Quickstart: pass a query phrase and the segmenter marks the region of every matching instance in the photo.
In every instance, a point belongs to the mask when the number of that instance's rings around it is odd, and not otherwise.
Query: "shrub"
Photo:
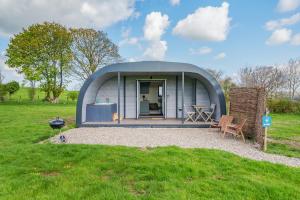
[[[300,113],[300,102],[298,101],[294,101],[287,99],[269,99],[267,103],[268,109],[269,107],[270,112],[277,113]]]
[[[9,95],[10,96],[16,92],[20,89],[20,87],[19,83],[15,81],[12,81],[6,84],[7,93],[8,91]]]
[[[78,97],[78,92],[74,91],[70,91],[70,93],[69,91],[67,97],[71,99],[73,101],[75,101]]]

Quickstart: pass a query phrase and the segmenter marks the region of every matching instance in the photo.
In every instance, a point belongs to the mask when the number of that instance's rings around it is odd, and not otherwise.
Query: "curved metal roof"
[[[186,63],[171,62],[155,61],[142,61],[140,62],[133,62],[119,63],[106,66],[98,70],[89,77],[84,83],[80,91],[77,104],[77,112],[76,117],[77,125],[81,124],[82,114],[82,109],[83,99],[86,92],[90,84],[97,79],[106,74],[115,72],[131,73],[159,72],[160,73],[174,73],[179,72],[194,73],[199,75],[208,82],[210,86],[212,86],[215,92],[218,97],[220,104],[220,108],[221,114],[226,114],[226,104],[224,95],[221,87],[217,80],[207,71],[195,65]]]

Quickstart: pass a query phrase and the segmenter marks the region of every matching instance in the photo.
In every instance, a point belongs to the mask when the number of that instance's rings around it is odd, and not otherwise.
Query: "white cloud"
[[[10,35],[21,31],[22,27],[25,27],[34,23],[38,23],[46,21],[54,21],[70,27],[89,27],[98,29],[100,28],[104,28],[118,22],[126,19],[135,14],[134,7],[135,0],[103,0],[99,1],[95,0],[53,0],[49,1],[45,0],[0,0],[0,34],[5,35]]]
[[[292,32],[291,30],[283,28],[284,29],[279,29],[274,31],[271,36],[270,36],[266,42],[267,45],[279,45],[290,41],[291,40]]]
[[[280,12],[286,12],[294,10],[300,6],[300,0],[279,0],[278,4],[277,5],[277,10]]]
[[[179,21],[173,30],[174,34],[193,39],[197,40],[218,41],[222,41],[226,40],[230,27],[230,23],[231,19],[229,16],[229,5],[227,2],[223,2],[221,7],[210,7],[212,6],[198,8],[194,13],[188,15],[186,18]]]
[[[190,53],[193,55],[203,55],[208,54],[212,52],[212,49],[208,47],[202,47],[198,49],[194,49],[192,48],[190,49]]]
[[[296,13],[298,14],[295,14],[288,18],[284,18],[279,20],[272,20],[267,22],[265,26],[267,30],[273,30],[281,28],[285,26],[287,26],[295,24],[299,22],[300,20],[300,13]]]
[[[121,35],[123,39],[119,42],[119,45],[120,47],[126,45],[138,45],[136,46],[141,47],[140,42],[139,44],[140,40],[140,39],[136,37],[130,37],[131,31],[131,29],[129,28],[127,29],[122,29],[122,31]]]
[[[126,60],[129,62],[136,62],[140,59],[133,57],[129,58]]]
[[[174,6],[179,5],[180,4],[180,0],[170,0],[171,5]]]
[[[165,54],[167,50],[167,43],[166,41],[162,41],[161,38],[170,23],[169,20],[168,15],[163,15],[159,12],[152,12],[146,16],[144,28],[144,38],[149,42],[149,46],[145,51],[143,55],[146,59],[155,60],[163,60],[165,56]]]
[[[160,40],[161,36],[164,34],[165,30],[169,25],[170,22],[169,21],[168,15],[163,15],[159,12],[152,12],[146,16],[146,18],[144,28],[144,37],[148,40]]]
[[[292,37],[291,42],[292,45],[298,45],[296,46],[300,45],[300,34],[298,34],[300,33],[296,34]]]
[[[148,59],[151,60],[163,60],[165,56],[165,54],[167,50],[167,42],[165,41],[156,40],[151,42],[150,45],[145,51],[143,56]]]
[[[139,38],[135,37],[131,37],[129,38],[125,38],[119,42],[119,45],[120,47],[126,45],[139,45]]]
[[[214,57],[216,60],[224,59],[226,57],[226,53],[225,52],[221,52],[223,53],[220,53]]]

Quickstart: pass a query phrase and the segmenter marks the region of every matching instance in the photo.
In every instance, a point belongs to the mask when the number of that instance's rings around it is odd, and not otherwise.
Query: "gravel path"
[[[140,147],[147,147],[168,146],[173,145],[185,148],[207,148],[224,150],[246,158],[257,160],[262,160],[292,166],[296,166],[300,167],[300,159],[265,153],[256,149],[253,145],[244,143],[240,140],[236,140],[229,136],[223,138],[217,131],[212,129],[182,128],[75,128],[62,133],[66,136],[67,143],[78,144],[95,144],[118,145]],[[59,135],[51,138],[52,143],[58,142]]]

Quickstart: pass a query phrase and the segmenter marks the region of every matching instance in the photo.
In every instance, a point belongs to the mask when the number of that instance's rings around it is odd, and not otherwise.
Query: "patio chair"
[[[205,111],[203,112],[206,116],[205,122],[212,121],[212,118],[211,118],[215,111],[216,105],[217,104],[211,104],[211,105],[208,111]]]
[[[235,124],[228,124],[225,126],[223,138],[228,133],[233,135],[233,136],[237,137],[241,136],[244,142],[245,142],[245,140],[244,135],[242,130],[247,120],[248,119],[243,119],[239,122],[241,123]]]
[[[185,120],[185,122],[190,121],[195,122],[195,118],[194,120],[196,113],[192,107],[188,107],[184,106],[184,109],[187,116]]]
[[[232,123],[233,119],[233,117],[229,115],[222,115],[222,116],[219,121],[219,122],[214,121],[213,124],[212,123],[210,127],[213,128],[218,128],[221,132],[223,127],[223,131],[226,125]]]

